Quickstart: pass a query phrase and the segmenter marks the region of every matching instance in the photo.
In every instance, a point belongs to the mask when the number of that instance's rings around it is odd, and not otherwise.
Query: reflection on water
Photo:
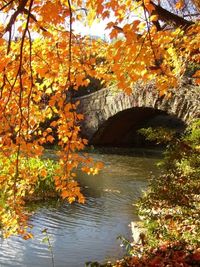
[[[47,267],[52,266],[52,259],[47,245],[42,242],[44,235],[41,231],[47,227],[53,250],[55,265],[57,267],[76,267],[83,266],[86,261],[97,261],[111,260],[121,256],[122,251],[116,239],[118,235],[123,235],[127,237],[131,235],[128,225],[132,220],[137,220],[137,215],[133,203],[140,196],[141,192],[145,187],[150,171],[156,172],[155,162],[158,160],[148,157],[137,157],[121,155],[95,154],[95,158],[104,162],[105,166],[104,170],[97,176],[89,176],[79,173],[79,180],[87,199],[86,204],[82,205],[76,203],[71,205],[65,204],[61,206],[55,207],[44,206],[38,209],[31,219],[31,223],[34,225],[33,232],[35,236],[33,240],[26,241],[16,237],[9,238],[8,240],[2,240],[0,244],[0,266],[4,267],[8,266]]]

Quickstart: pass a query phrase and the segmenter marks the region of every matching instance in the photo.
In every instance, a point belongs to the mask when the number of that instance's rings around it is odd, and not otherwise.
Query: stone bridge
[[[174,90],[170,90],[171,97],[160,97],[158,92],[153,85],[148,85],[146,88],[138,86],[130,95],[118,90],[114,87],[106,88],[90,94],[74,99],[76,100],[80,100],[79,111],[83,114],[85,119],[82,124],[81,129],[83,136],[87,138],[91,144],[100,145],[128,145],[137,143],[136,137],[137,129],[146,126],[166,126],[170,128],[181,128],[188,124],[195,118],[200,118],[200,87],[185,83],[178,89]]]

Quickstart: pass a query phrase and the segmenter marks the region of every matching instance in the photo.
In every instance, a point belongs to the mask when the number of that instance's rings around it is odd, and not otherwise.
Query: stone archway
[[[182,131],[185,127],[185,123],[180,119],[175,116],[167,114],[165,111],[157,110],[159,109],[141,107],[143,108],[135,107],[137,108],[133,108],[127,109],[116,114],[103,123],[95,133],[90,140],[90,144],[94,145],[101,146],[135,147],[146,146],[151,145],[151,142],[146,142],[144,137],[140,135],[137,131],[141,128],[146,127],[166,127],[174,130],[178,132]]]
[[[179,88],[170,90],[171,96],[160,96],[158,90],[151,85],[147,85],[146,87],[138,87],[133,90],[132,94],[128,95],[120,91],[115,87],[105,88],[85,96],[76,98],[73,100],[81,102],[77,110],[84,115],[84,120],[81,125],[81,135],[91,141],[96,142],[98,134],[108,125],[113,123],[114,121],[116,126],[121,112],[125,112],[124,123],[121,121],[122,128],[126,128],[132,127],[132,123],[130,117],[136,119],[144,115],[146,119],[149,116],[159,115],[163,112],[169,115],[174,116],[182,121],[186,124],[188,124],[194,119],[200,117],[200,98],[199,87],[186,83]],[[136,115],[139,109],[140,108],[140,115]],[[119,134],[123,129],[118,130]],[[126,125],[125,120],[129,123]],[[112,131],[116,131],[114,127]],[[110,137],[105,139],[112,138]],[[141,112],[142,107],[142,114]]]

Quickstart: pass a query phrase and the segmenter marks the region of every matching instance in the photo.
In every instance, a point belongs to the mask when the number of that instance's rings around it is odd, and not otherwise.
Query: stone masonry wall
[[[84,120],[82,124],[82,134],[90,140],[91,138],[104,122],[119,112],[128,109],[138,107],[148,107],[164,111],[170,115],[174,115],[181,120],[187,124],[189,124],[192,120],[196,118],[200,118],[200,87],[199,87],[185,83],[179,88],[175,90],[170,90],[171,94],[171,97],[159,97],[159,93],[154,87],[150,85],[144,88],[139,86],[135,89],[134,89],[132,94],[130,95],[118,90],[114,87],[105,88],[91,94],[74,99],[75,101],[79,100],[80,104],[78,110],[80,112],[84,115]]]

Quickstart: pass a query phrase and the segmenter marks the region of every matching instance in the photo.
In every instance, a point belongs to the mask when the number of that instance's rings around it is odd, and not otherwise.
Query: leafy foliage
[[[55,0],[51,1],[43,0],[0,1],[0,10],[2,17],[0,25],[0,145],[3,168],[0,173],[0,189],[6,197],[6,206],[0,205],[0,218],[5,236],[24,232],[27,226],[27,219],[25,215],[23,199],[25,192],[31,192],[37,184],[38,176],[22,163],[26,157],[35,158],[42,156],[45,143],[53,143],[55,131],[60,150],[59,155],[59,168],[54,178],[56,189],[63,199],[67,199],[70,203],[76,200],[84,203],[84,198],[75,180],[77,167],[81,166],[83,171],[93,174],[98,172],[102,164],[93,162],[90,158],[80,156],[77,152],[83,149],[88,141],[80,137],[80,123],[85,117],[77,112],[78,102],[72,102],[73,91],[86,87],[90,82],[88,77],[106,86],[115,83],[118,87],[126,92],[131,93],[135,83],[139,82],[145,84],[151,80],[159,90],[160,95],[166,95],[168,87],[178,87],[187,68],[188,62],[192,64],[199,64],[199,29],[198,14],[187,20],[189,13],[196,13],[199,9],[199,2],[195,0],[191,1],[179,1],[175,4],[166,5],[166,1],[136,0],[105,1],[101,0]],[[89,27],[97,20],[107,20],[110,42],[105,41],[87,36],[83,37],[74,30],[76,23],[86,23]],[[199,84],[199,69],[193,75],[195,82]],[[45,128],[40,128],[47,120],[52,122]]]
[[[175,243],[172,243],[168,245],[166,244],[159,247],[155,249],[152,249],[144,253],[143,253],[142,257],[132,256],[133,257],[128,257],[112,265],[114,267],[138,267],[145,266],[143,267],[165,266],[187,266],[185,267],[193,266],[197,267],[199,265],[200,261],[200,254],[199,250],[197,250],[187,249],[184,244],[178,243],[179,242]]]
[[[125,257],[121,260],[119,260],[114,263],[109,263],[101,264],[97,262],[90,263],[90,262],[86,264],[86,267],[143,267],[166,266],[175,266],[179,267],[184,266],[188,267],[191,266],[198,267],[200,262],[200,251],[191,249],[186,247],[184,243],[175,242],[174,243],[168,244],[163,245],[157,248],[153,248],[149,250],[143,252],[142,256],[129,256]]]
[[[165,169],[162,175],[158,177],[151,177],[149,190],[141,200],[139,207],[141,215],[146,219],[146,225],[149,230],[149,234],[152,244],[158,244],[164,240],[169,240],[173,241],[178,240],[183,240],[192,245],[199,245],[200,241],[199,236],[200,236],[199,217],[200,208],[199,204],[200,196],[200,186],[199,182],[200,168],[200,152],[199,148],[200,138],[200,121],[198,120],[187,129],[185,134],[178,139],[176,138],[172,139],[166,152],[164,160],[161,165]],[[165,139],[165,135],[163,135],[163,139]]]
[[[18,229],[16,227],[19,223],[22,228],[20,232],[26,240],[27,235],[23,229],[25,227],[26,229],[26,218],[28,214],[28,209],[26,209],[25,202],[40,199],[44,199],[51,196],[55,197],[57,194],[55,185],[54,181],[54,177],[59,167],[58,164],[51,160],[42,160],[38,158],[29,158],[25,157],[20,160],[20,164],[19,166],[21,171],[18,179],[21,177],[17,184],[18,189],[14,192],[15,188],[12,183],[12,164],[16,159],[16,155],[12,155],[10,158],[6,157],[1,154],[0,161],[1,174],[4,178],[6,182],[2,183],[0,196],[1,208],[0,219],[1,217],[1,226],[4,227],[2,233],[6,238],[8,232],[13,234],[18,233]],[[15,196],[16,201],[13,205],[19,202],[19,207],[17,207],[17,211],[20,213],[16,213],[16,207],[11,204],[13,193]],[[19,208],[24,208],[24,213],[22,216]],[[6,222],[9,218],[9,223]],[[14,215],[14,218],[10,217]],[[6,225],[2,224],[6,223]]]

